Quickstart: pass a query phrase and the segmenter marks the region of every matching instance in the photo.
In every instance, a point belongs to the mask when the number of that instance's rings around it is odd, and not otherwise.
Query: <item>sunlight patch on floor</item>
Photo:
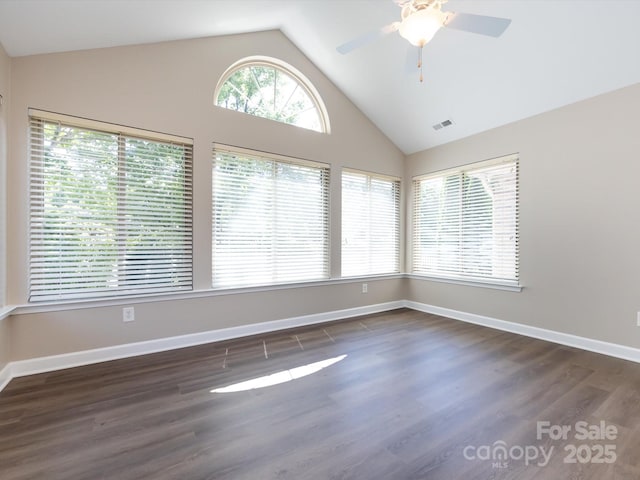
[[[346,354],[339,356],[286,370],[263,376],[237,383],[224,387],[211,390],[210,393],[228,393],[244,391],[255,389],[268,387],[284,383],[310,375],[339,362],[348,356]]]

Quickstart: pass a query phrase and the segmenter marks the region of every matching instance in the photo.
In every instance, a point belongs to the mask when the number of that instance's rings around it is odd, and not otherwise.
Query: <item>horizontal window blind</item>
[[[8,187],[6,173],[6,156],[5,152],[7,147],[7,128],[3,121],[3,125],[0,126],[0,240],[0,311],[6,304],[6,295],[7,265],[8,262],[6,244],[7,237],[6,233],[7,197],[6,192]],[[0,94],[0,104],[2,104],[2,97]]]
[[[252,286],[324,279],[329,278],[329,168],[324,165],[275,157],[243,150],[231,150],[216,146],[213,153],[212,200],[213,222],[212,269],[212,283],[214,287]]]
[[[144,136],[132,136],[130,127],[125,135],[116,125],[91,123],[91,128],[77,126],[83,121],[69,116],[69,122],[31,115],[30,124],[30,301],[59,300],[182,290],[190,290],[192,286],[192,146],[188,143],[178,143],[150,138],[149,132],[140,131]]]
[[[399,272],[400,238],[400,181],[361,172],[345,170],[342,174],[342,276],[351,276],[394,273]]]
[[[413,204],[413,273],[437,277],[513,285],[517,285],[519,277],[518,224],[518,156],[512,155],[491,161],[477,163],[466,167],[414,179]]]

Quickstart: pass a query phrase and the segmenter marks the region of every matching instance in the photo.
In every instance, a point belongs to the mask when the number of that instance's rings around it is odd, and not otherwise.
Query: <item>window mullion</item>
[[[328,260],[328,214],[326,166],[304,161],[281,161],[265,154],[214,148],[212,203],[213,207],[212,282],[213,287],[231,287],[326,279],[328,275],[326,267]]]
[[[257,88],[256,89],[262,100],[262,102],[259,102],[257,105],[258,108],[264,111],[268,114],[270,109],[267,107],[268,103],[264,96],[263,91],[262,92],[263,87],[259,81],[256,75],[253,66],[250,70],[252,77]],[[264,107],[260,106],[264,104]]]
[[[348,276],[395,273],[399,270],[398,220],[399,204],[399,180],[386,178],[362,172],[344,171],[342,175],[342,190],[343,194],[342,207],[342,276]]]
[[[271,242],[270,253],[270,262],[273,273],[271,280],[273,283],[279,276],[279,270],[280,266],[278,260],[278,238],[280,214],[280,195],[278,181],[278,167],[277,162],[271,162],[271,186],[269,191],[272,203],[271,214],[271,224],[272,228],[269,233]]]
[[[284,109],[289,103],[298,89],[300,85],[296,85],[289,96],[286,100],[278,110],[276,115],[281,115]],[[298,114],[301,112],[296,112],[293,114]],[[312,107],[315,108],[315,107],[316,106]]]
[[[366,188],[365,192],[366,196],[366,200],[367,216],[369,220],[367,223],[367,242],[365,247],[367,250],[367,259],[368,269],[370,272],[375,261],[374,257],[373,259],[372,244],[373,227],[372,214],[373,214],[372,207],[373,198],[372,193],[372,180],[371,176],[367,176],[366,181]]]
[[[234,64],[223,75],[216,86],[215,97],[215,105],[276,121],[328,134],[330,130],[328,114],[323,102],[314,86],[296,69],[277,60],[264,57],[250,57]],[[281,98],[280,94],[286,95],[289,91],[288,98]],[[251,103],[251,109],[247,108]]]
[[[126,283],[127,257],[127,221],[126,216],[127,202],[126,193],[127,189],[126,182],[127,173],[126,154],[126,140],[122,134],[119,134],[117,139],[118,145],[116,196],[117,207],[116,212],[116,226],[115,239],[117,251],[117,263],[115,267],[115,273],[116,277],[115,282],[117,286],[121,286],[122,282]]]
[[[413,246],[414,252],[413,272],[430,276],[490,283],[500,282],[518,284],[518,155],[510,155],[457,169],[414,178]]]
[[[150,132],[140,131],[140,137],[128,135],[135,129],[70,117],[68,123],[45,116],[39,117],[31,113],[30,149],[31,153],[30,184],[30,301],[62,300],[192,289],[191,166],[191,148],[189,143],[174,144],[165,134],[158,134],[158,139],[151,139]],[[137,162],[132,164],[131,150]],[[131,238],[136,240],[132,251]]]
[[[466,203],[465,202],[465,194],[466,196],[465,184],[466,176],[463,171],[460,175],[460,186],[459,203],[458,226],[457,224],[458,232],[458,272],[464,272],[464,241],[465,231],[464,212]]]

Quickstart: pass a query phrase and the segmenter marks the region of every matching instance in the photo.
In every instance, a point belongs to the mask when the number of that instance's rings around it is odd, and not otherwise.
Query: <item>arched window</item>
[[[233,64],[221,77],[215,90],[215,105],[226,108],[320,132],[329,133],[329,121],[326,109],[318,93],[311,83],[296,69],[276,59],[265,57],[249,57]]]

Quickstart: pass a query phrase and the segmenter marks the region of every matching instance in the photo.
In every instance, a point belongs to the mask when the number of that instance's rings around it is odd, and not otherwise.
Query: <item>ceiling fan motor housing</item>
[[[448,15],[441,10],[442,0],[414,0],[405,4],[402,9],[401,15],[402,21],[399,27],[399,34],[415,46],[422,47],[432,39],[435,34],[444,24]]]

